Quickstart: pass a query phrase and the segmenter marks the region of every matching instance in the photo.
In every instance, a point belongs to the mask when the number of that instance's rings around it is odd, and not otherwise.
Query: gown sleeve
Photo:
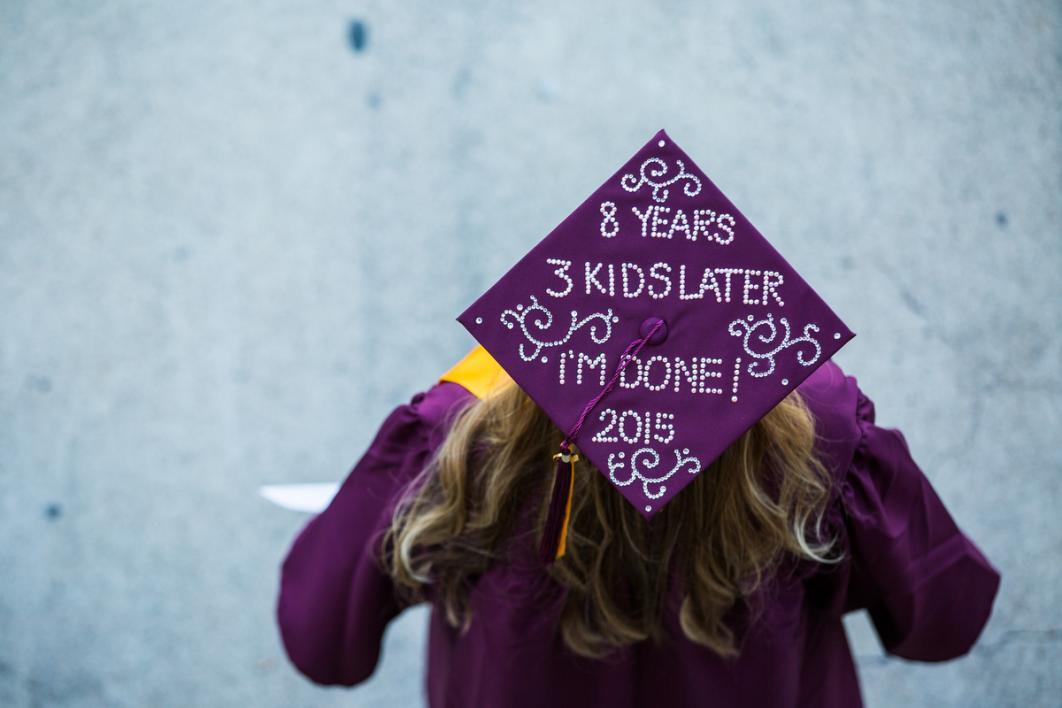
[[[873,402],[859,391],[856,406],[858,437],[850,467],[839,489],[850,563],[845,610],[866,608],[887,653],[919,661],[944,661],[969,652],[987,622],[1000,582],[1000,575],[971,540],[958,527],[921,470],[913,460],[903,435],[897,430],[876,426]]]
[[[368,678],[376,667],[383,633],[389,621],[405,608],[390,579],[378,565],[378,541],[388,525],[401,490],[425,468],[443,436],[440,424],[445,402],[454,398],[455,384],[442,383],[391,411],[367,451],[354,467],[327,508],[308,522],[294,541],[282,565],[276,615],[282,641],[289,658],[296,668],[315,683],[352,686]]]

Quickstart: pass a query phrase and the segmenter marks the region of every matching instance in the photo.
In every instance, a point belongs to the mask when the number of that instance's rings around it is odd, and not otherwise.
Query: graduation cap
[[[567,436],[556,454],[556,476],[541,550],[544,562],[563,556],[576,456],[582,453],[646,519],[654,516],[720,454],[855,335],[665,132],[661,130],[457,319]]]

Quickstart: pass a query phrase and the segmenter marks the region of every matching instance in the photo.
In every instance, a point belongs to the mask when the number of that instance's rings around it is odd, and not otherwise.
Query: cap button
[[[668,331],[666,321],[658,317],[652,316],[643,321],[640,327],[640,337],[646,337],[659,322],[663,324],[647,342],[650,345],[657,345],[666,340]]]

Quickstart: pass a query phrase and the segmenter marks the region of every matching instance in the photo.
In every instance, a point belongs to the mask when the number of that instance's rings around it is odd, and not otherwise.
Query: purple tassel
[[[540,561],[549,566],[562,554],[559,547],[565,530],[567,519],[572,477],[572,454],[569,450],[562,447],[562,452],[554,456],[556,462],[555,475],[549,508],[539,550]]]

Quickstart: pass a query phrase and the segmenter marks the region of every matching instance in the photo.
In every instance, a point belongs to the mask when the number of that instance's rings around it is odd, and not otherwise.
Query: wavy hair
[[[830,496],[830,477],[814,453],[814,420],[800,396],[793,392],[745,433],[648,523],[616,490],[608,479],[585,461],[577,463],[566,554],[551,566],[549,573],[567,592],[559,627],[565,645],[578,656],[601,657],[616,649],[647,639],[663,640],[662,616],[670,583],[678,578],[684,592],[678,619],[687,638],[724,656],[738,655],[740,647],[725,617],[737,603],[751,599],[787,559],[831,562],[832,543],[821,534],[821,521]],[[451,626],[466,628],[471,620],[467,597],[477,578],[494,564],[505,561],[508,545],[519,531],[525,503],[532,503],[533,539],[541,538],[553,479],[553,455],[563,435],[523,390],[510,382],[459,411],[440,450],[397,506],[392,522],[382,539],[381,556],[385,570],[410,598],[423,599],[428,584]]]

